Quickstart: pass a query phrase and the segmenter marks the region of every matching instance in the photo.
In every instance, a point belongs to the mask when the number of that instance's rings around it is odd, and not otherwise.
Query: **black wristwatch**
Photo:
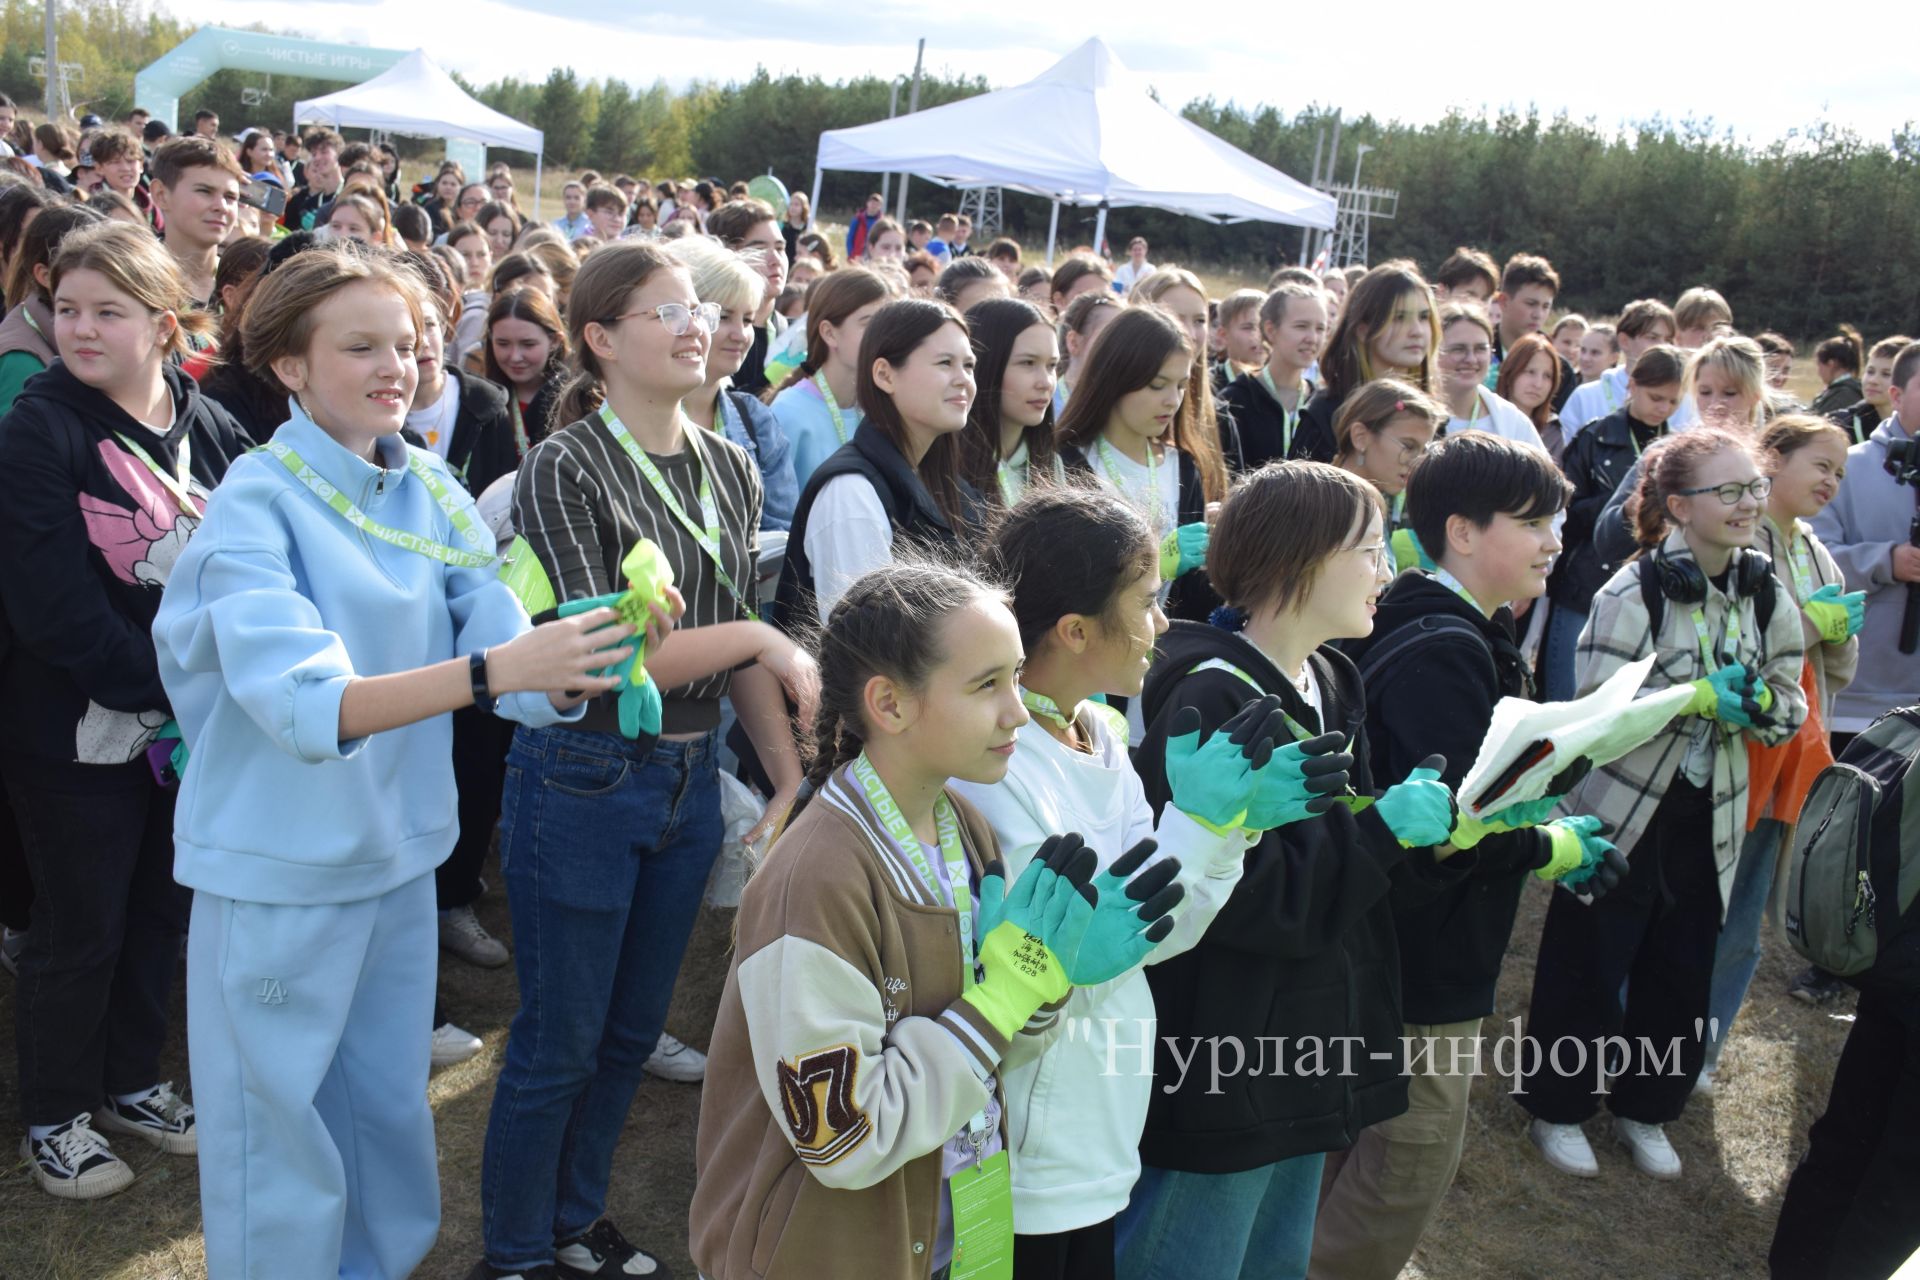
[[[470,654],[470,673],[474,704],[480,710],[490,713],[495,712],[498,700],[490,689],[486,667],[487,649],[481,649]]]

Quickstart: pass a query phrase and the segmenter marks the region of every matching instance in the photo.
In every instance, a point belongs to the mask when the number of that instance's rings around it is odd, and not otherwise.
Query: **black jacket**
[[[1398,780],[1435,752],[1447,757],[1443,781],[1457,788],[1476,758],[1496,704],[1503,696],[1532,697],[1526,662],[1515,642],[1511,612],[1503,607],[1490,618],[1428,574],[1402,573],[1381,599],[1371,636],[1341,646],[1367,670],[1368,736],[1374,777]],[[1473,850],[1455,853],[1442,865],[1460,877],[1439,888],[1404,878],[1393,887],[1392,904],[1399,944],[1405,1021],[1416,1024],[1458,1023],[1492,1013],[1495,989],[1527,872],[1540,862],[1548,840],[1535,829],[1485,837]],[[1408,626],[1429,631],[1418,643],[1398,649],[1377,668],[1367,668],[1366,655]],[[1434,624],[1439,618],[1461,619],[1472,631]]]
[[[11,642],[0,665],[0,723],[9,749],[55,761],[118,765],[138,758],[169,714],[150,629],[168,573],[199,520],[183,514],[172,494],[117,437],[137,441],[159,467],[173,474],[181,442],[191,436],[191,476],[202,491],[210,491],[248,444],[233,420],[175,366],[163,368],[175,405],[175,424],[165,437],[157,436],[58,362],[31,378],[0,425],[0,473],[8,478],[8,501],[0,506],[0,605],[11,625]]]
[[[1250,472],[1269,462],[1304,456],[1300,451],[1302,434],[1306,429],[1306,409],[1312,400],[1312,384],[1307,384],[1295,425],[1293,449],[1288,451],[1285,413],[1255,373],[1242,375],[1227,385],[1218,395],[1218,410],[1222,437],[1237,433],[1242,468]],[[1327,440],[1331,441],[1331,416],[1327,420]],[[1327,460],[1331,460],[1330,444]]]
[[[1336,398],[1322,385],[1302,409],[1289,459],[1318,461],[1331,464],[1335,460],[1336,450],[1333,423],[1344,396]]]
[[[957,550],[976,530],[970,522],[957,531],[946,518],[913,467],[877,426],[864,421],[849,439],[811,473],[794,513],[771,621],[792,635],[806,635],[817,622],[814,575],[804,544],[812,507],[827,483],[842,475],[860,475],[871,484],[892,527],[894,546],[906,542],[933,549]],[[962,497],[975,521],[985,512],[978,492],[961,480]]]
[[[225,410],[248,440],[254,445],[265,444],[290,416],[289,397],[233,360],[221,360],[204,375],[200,385],[202,395]]]
[[[459,380],[460,398],[447,457],[450,469],[475,498],[497,479],[516,470],[519,465],[507,397],[508,393],[488,380],[448,366],[447,375]],[[551,401],[546,387],[539,395]]]
[[[1338,804],[1325,814],[1268,832],[1245,855],[1244,877],[1196,947],[1146,969],[1158,1012],[1154,1087],[1141,1149],[1144,1162],[1157,1167],[1211,1173],[1245,1171],[1299,1155],[1347,1148],[1365,1126],[1399,1115],[1408,1106],[1400,1040],[1403,1030],[1399,954],[1388,895],[1398,879],[1446,880],[1427,850],[1406,851],[1371,807],[1356,815]],[[1209,734],[1257,693],[1230,671],[1193,669],[1207,659],[1224,659],[1282,698],[1291,716],[1310,729],[1317,722],[1287,678],[1245,637],[1202,624],[1175,621],[1145,682],[1143,712],[1147,730],[1135,760],[1149,800],[1159,811],[1171,800],[1164,767],[1168,723],[1179,707],[1194,706]],[[1327,727],[1353,736],[1356,791],[1371,794],[1365,696],[1354,664],[1330,648],[1311,657],[1327,711]],[[1247,1055],[1246,1069],[1212,1083],[1206,1041],[1208,1037],[1237,1038]],[[1323,1041],[1327,1072],[1295,1071],[1306,1044]],[[1273,1037],[1285,1037],[1285,1073],[1276,1073],[1270,1059]],[[1183,1076],[1173,1050],[1185,1058],[1192,1051],[1200,1036],[1199,1057]],[[1345,1059],[1332,1037],[1357,1037]],[[1252,1073],[1257,1048],[1266,1060]]]
[[[1589,611],[1593,597],[1618,566],[1595,546],[1594,534],[1597,521],[1644,448],[1664,432],[1664,426],[1650,426],[1632,418],[1624,406],[1584,428],[1567,447],[1561,459],[1562,470],[1573,487],[1561,536],[1563,547],[1549,588],[1552,604],[1582,613]]]
[[[1863,399],[1827,413],[1828,419],[1848,431],[1851,441],[1856,444],[1865,442],[1879,425],[1881,414],[1870,402]]]
[[[1858,377],[1852,374],[1842,374],[1834,378],[1808,406],[1808,412],[1830,417],[1859,403],[1865,399],[1863,387]]]
[[[1195,568],[1173,580],[1164,610],[1169,617],[1204,622],[1222,601],[1212,588],[1204,568]],[[1174,448],[1178,469],[1178,504],[1175,523],[1182,525],[1205,521],[1206,501],[1203,486],[1197,469],[1188,453]],[[1098,487],[1096,474],[1087,455],[1074,446],[1067,445],[1060,448],[1061,462],[1067,476],[1075,483]]]

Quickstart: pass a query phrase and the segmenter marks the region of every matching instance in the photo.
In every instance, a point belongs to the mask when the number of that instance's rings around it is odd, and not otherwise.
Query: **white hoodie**
[[[1063,1010],[1067,1031],[1038,1059],[1003,1072],[1016,1233],[1030,1235],[1056,1234],[1103,1222],[1124,1208],[1140,1172],[1138,1149],[1153,1085],[1152,1063],[1157,1024],[1151,988],[1137,967],[1110,983],[1075,990]],[[1219,837],[1170,805],[1155,830],[1154,815],[1122,742],[1102,714],[1083,708],[1077,724],[1094,742],[1092,755],[1072,751],[1036,721],[1020,728],[1009,774],[997,785],[950,783],[992,824],[1011,883],[1049,835],[1078,833],[1097,853],[1102,871],[1143,838],[1157,837],[1160,847],[1154,858],[1179,857],[1186,897],[1175,910],[1176,928],[1151,954],[1150,964],[1195,946],[1241,877],[1243,854],[1252,841],[1241,831]]]

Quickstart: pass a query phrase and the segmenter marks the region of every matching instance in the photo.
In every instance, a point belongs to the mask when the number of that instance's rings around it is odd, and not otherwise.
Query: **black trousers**
[[[1114,1220],[1110,1219],[1067,1232],[1045,1235],[1015,1235],[1013,1273],[1020,1280],[1113,1280],[1116,1273]]]
[[[1868,989],[1859,998],[1855,1020],[1838,1064],[1826,1113],[1811,1128],[1809,1150],[1790,1179],[1770,1254],[1771,1275],[1781,1280],[1885,1280],[1920,1246],[1920,999],[1901,1003]]]
[[[25,931],[29,926],[34,896],[33,882],[11,803],[4,786],[0,786],[0,925],[16,931]]]
[[[457,795],[458,840],[447,859],[435,870],[437,907],[442,910],[471,904],[480,893],[480,872],[499,821],[504,785],[505,761],[515,724],[471,706],[453,713],[452,755]]]
[[[167,1030],[168,1000],[188,915],[191,894],[172,879],[175,792],[158,787],[144,758],[118,766],[48,761],[9,752],[0,762],[36,890],[28,942],[20,958],[16,1013],[22,1118],[29,1125],[55,1125],[99,1106],[104,1095],[129,1093],[159,1083],[159,1064]]]
[[[1704,1037],[1694,1025],[1708,1014],[1711,976],[1721,919],[1709,793],[1676,777],[1640,842],[1629,852],[1630,872],[1619,887],[1589,906],[1564,891],[1554,893],[1540,945],[1526,1031],[1541,1051],[1537,1065],[1527,1052],[1526,1092],[1517,1099],[1533,1115],[1552,1124],[1577,1124],[1598,1114],[1603,1102],[1616,1116],[1647,1123],[1666,1123],[1679,1117],[1704,1062]],[[1622,1036],[1634,1047],[1629,1063],[1605,1096],[1599,1091],[1594,1042],[1602,1036]],[[1564,1036],[1586,1045],[1583,1069],[1564,1073],[1553,1066],[1549,1053]],[[1642,1036],[1656,1048],[1660,1069],[1639,1050]],[[1675,1037],[1680,1041],[1677,1075],[1668,1049]],[[1559,1062],[1571,1066],[1576,1052],[1567,1045]],[[1625,1008],[1621,1002],[1622,983],[1628,987]]]

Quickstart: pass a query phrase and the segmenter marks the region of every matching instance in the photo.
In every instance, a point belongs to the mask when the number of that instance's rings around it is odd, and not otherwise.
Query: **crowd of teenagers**
[[[1601,1116],[1642,1176],[1683,1176],[1667,1127],[1706,1094],[1754,974],[1812,775],[1880,716],[1920,700],[1899,620],[1920,568],[1913,490],[1883,466],[1920,410],[1920,343],[1841,332],[1814,352],[1823,392],[1795,403],[1787,340],[1744,336],[1714,289],[1629,301],[1606,322],[1556,313],[1557,271],[1534,254],[1277,273],[1223,298],[1135,237],[1118,267],[1089,249],[1045,270],[952,214],[902,227],[875,196],[830,238],[799,195],[778,210],[733,186],[580,175],[552,222],[529,221],[504,167],[471,185],[456,164],[405,190],[391,150],[252,128],[230,143],[208,117],[193,132],[32,129],[36,162],[1,175],[0,504],[0,919],[15,998],[23,1164],[50,1195],[93,1200],[134,1182],[116,1142],[196,1157],[210,1276],[406,1276],[434,1246],[441,1216],[428,1072],[482,1049],[435,997],[439,957],[514,970],[519,985],[481,1150],[479,1280],[666,1275],[605,1213],[618,1144],[696,1168],[686,1248],[704,1277],[1395,1278],[1408,1263],[1458,1171],[1486,1023],[1530,875],[1552,885],[1524,1030],[1533,1040],[1680,1044],[1675,1060],[1569,1072],[1536,1055],[1517,1095],[1547,1177],[1599,1177],[1586,1122]],[[1919,1243],[1920,989],[1868,976],[1826,1112],[1790,1180],[1770,1254],[1779,1278],[1887,1276]],[[1644,693],[1686,688],[1685,710],[1649,738],[1539,800],[1473,815],[1458,792],[1504,697],[1564,702],[1651,657]],[[745,779],[765,804],[707,1053],[665,1034],[669,1000],[721,845],[723,772]],[[645,1074],[703,1088],[693,1152],[624,1127]],[[160,1079],[172,987],[184,948],[190,1088]],[[510,940],[475,916],[495,838]],[[1811,970],[1793,993],[1818,1004],[1845,984]]]

